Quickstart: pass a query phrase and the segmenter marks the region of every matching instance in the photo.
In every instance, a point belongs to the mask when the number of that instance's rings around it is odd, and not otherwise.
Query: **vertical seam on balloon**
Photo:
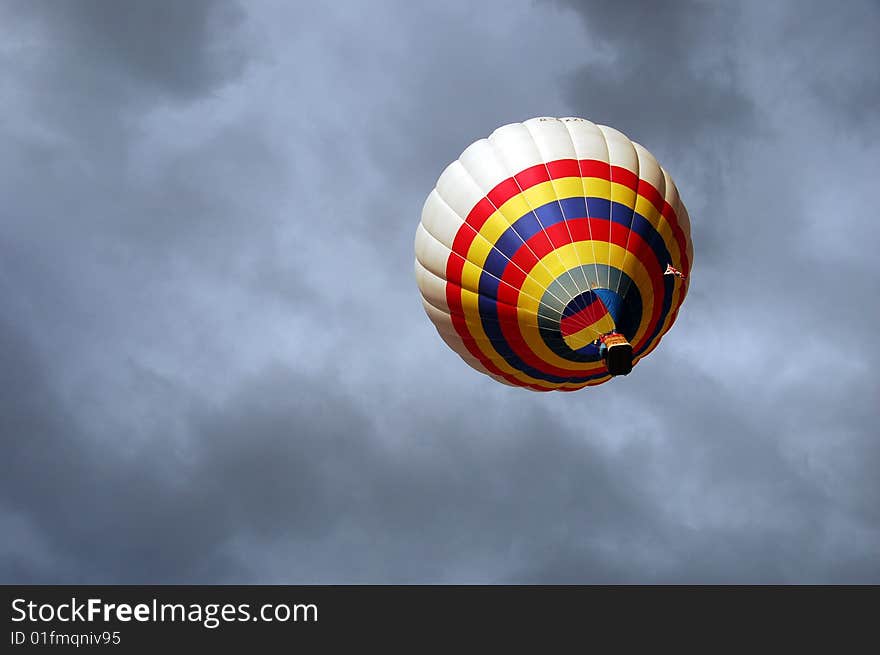
[[[560,120],[562,124],[571,145],[571,149],[578,167],[578,174],[582,190],[582,195],[584,202],[588,229],[590,234],[591,246],[593,253],[593,263],[596,268],[597,282],[598,284],[598,269],[595,260],[595,245],[592,241],[592,232],[589,219],[589,210],[586,195],[586,191],[579,156],[570,131],[568,128],[567,122]],[[579,271],[586,283],[592,297],[598,298],[593,289],[587,277],[585,270],[588,265],[583,264],[580,258],[579,249],[575,244],[575,251],[579,264]],[[574,244],[574,238],[569,228],[569,234]],[[548,177],[550,176],[549,167],[547,167]],[[567,219],[563,212],[563,216],[567,224]],[[560,209],[562,212],[562,206],[560,201]],[[599,334],[595,329],[593,331]]]
[[[526,126],[529,133],[543,161],[546,172],[555,196],[557,204],[563,217],[563,221],[566,226],[570,241],[573,245],[574,253],[578,263],[578,271],[586,283],[591,296],[595,295],[592,287],[584,272],[584,264],[580,257],[579,250],[574,239],[557,190],[556,181],[551,174],[547,160],[549,158],[544,156],[531,130]],[[589,321],[585,318],[578,319],[574,322],[584,328],[588,328],[594,333],[601,336],[601,333],[591,326],[596,321]],[[579,296],[583,296],[584,290],[578,285],[569,269],[569,276],[574,282],[579,291]],[[587,304],[585,300],[583,303],[576,303],[580,310],[589,309],[593,304]],[[572,151],[577,162],[577,155],[572,142]],[[568,130],[566,129],[566,133],[568,136]],[[561,123],[559,119],[555,119]],[[578,170],[580,173],[580,166]]]
[[[629,247],[635,215],[635,208],[638,203],[639,192],[638,189],[641,178],[641,162],[638,151],[635,148],[631,140],[627,137],[629,144],[636,156],[636,186],[634,202],[627,231],[627,236],[624,248],[624,255],[621,266],[615,291],[621,304],[621,310],[623,318],[628,318],[628,305],[626,301],[625,295],[620,295],[620,284],[623,274],[626,270],[626,263],[629,256]]]
[[[664,219],[669,225],[673,241],[678,242],[675,233],[676,226],[684,237],[684,243],[678,246],[679,260],[683,257],[688,260],[688,266],[685,271],[689,276],[690,270],[690,260],[687,251],[690,240],[690,234],[685,234],[681,227],[678,210],[683,205],[680,194],[671,177],[664,170],[664,183],[668,175],[670,184],[664,190],[664,203],[670,205],[675,219],[675,226],[664,215]],[[687,291],[687,281],[682,281],[682,284],[676,284],[673,277],[673,289],[668,312],[664,317],[657,334],[655,347],[674,324],[678,310],[683,302]],[[676,206],[671,205],[665,194],[674,190]],[[678,264],[679,269],[686,269],[681,260],[672,264]],[[677,303],[675,300],[676,290],[678,294]]]
[[[627,227],[627,236],[624,248],[624,257],[622,262],[620,271],[622,273],[625,269],[626,260],[629,254],[629,247],[630,237],[635,216],[635,205],[632,209],[629,223]],[[636,155],[636,178],[635,203],[638,199],[638,183],[640,179],[641,165],[640,161],[638,159],[638,153],[632,145],[630,140],[630,147],[632,147]],[[618,282],[615,288],[615,293],[619,295],[620,287],[620,281],[623,277],[619,275],[618,278]]]
[[[596,278],[597,288],[600,281],[599,278],[598,264],[596,256],[595,243],[593,236],[588,198],[581,159],[574,142],[571,132],[566,123],[565,125],[574,150],[578,167],[583,193],[587,221],[587,225],[590,238],[590,242],[593,253],[593,261],[596,274]],[[594,129],[598,130],[598,127],[591,123]]]
[[[523,123],[534,145],[540,156],[552,188],[556,202],[562,215],[563,219],[569,238],[569,243],[574,245],[574,252],[578,265],[578,270],[584,278],[587,285],[586,291],[592,292],[592,288],[589,282],[583,274],[583,263],[581,259],[576,245],[563,207],[559,197],[558,188],[548,166],[548,157],[542,152],[533,132],[527,124]],[[568,270],[569,275],[578,290],[578,298],[582,297],[585,290],[578,284],[570,270]],[[580,310],[588,309],[589,305],[584,302]],[[588,328],[591,324],[585,324],[581,327]],[[591,329],[594,333],[600,334],[595,329]],[[575,322],[580,325],[583,322],[579,320]],[[561,123],[557,117],[555,120]],[[575,303],[579,306],[582,303]]]
[[[676,309],[673,305],[675,288],[669,298],[669,307],[666,314],[658,317],[658,322],[653,326],[656,334],[644,344],[639,355],[640,360],[658,346],[665,333],[669,330],[674,320]],[[659,228],[659,221],[662,221],[668,225],[671,237],[678,248],[681,256],[681,247],[677,243],[674,231],[674,226],[664,214],[663,209],[668,204],[674,213],[675,209],[669,202],[673,189],[677,198],[678,192],[668,172],[660,166],[664,184],[663,195],[663,207],[660,208],[657,232],[657,238],[663,238]],[[666,282],[663,286],[664,296],[660,298],[653,298],[653,303],[660,303],[661,307],[666,303]],[[667,254],[671,261],[672,256],[667,246]]]
[[[608,287],[610,291],[611,260],[611,254],[612,250],[610,246],[613,241],[613,197],[614,179],[611,158],[611,149],[607,138],[604,132],[601,128],[603,126],[597,126],[605,144],[607,156],[606,159],[608,163],[609,181],[609,229],[608,242],[609,246],[608,251]],[[612,315],[612,324],[617,327]]]
[[[662,182],[663,186],[663,190],[661,194],[660,194],[665,203],[666,183],[666,177],[663,173],[663,169],[652,155],[650,156],[654,159],[654,163],[661,174],[660,178]],[[626,289],[623,296],[624,299],[629,292],[632,285],[632,278],[628,277]],[[662,217],[662,208],[657,210],[659,215]],[[632,229],[632,222],[634,222],[635,214],[635,210],[633,216],[633,220],[631,223],[631,231]],[[639,169],[641,173],[641,161],[639,161]],[[638,201],[639,194],[637,190],[637,194],[636,201]],[[639,175],[639,182],[641,182],[641,174]],[[649,154],[651,153],[645,149]],[[650,204],[653,206],[653,203]],[[643,311],[645,311],[644,309],[643,307]],[[629,240],[629,234],[628,237]],[[628,247],[627,250],[628,253]],[[662,269],[662,263],[661,266]],[[638,150],[637,153],[638,155]],[[655,229],[656,232],[656,228]]]
[[[528,200],[516,176],[521,171],[515,171],[510,177],[514,182],[519,190],[519,194],[540,226],[543,233],[553,247],[553,252],[556,256],[562,268],[569,277],[577,289],[578,287],[570,273],[565,267],[565,265],[557,249],[550,238],[544,225],[537,213]],[[488,141],[495,152],[498,159],[503,162],[508,170],[512,170],[512,168],[500,153],[499,149],[491,139],[491,134]],[[575,300],[575,296],[570,296],[565,305],[570,301]],[[521,122],[518,124],[525,127]],[[545,268],[550,274],[549,269]],[[529,128],[525,128],[527,132]]]

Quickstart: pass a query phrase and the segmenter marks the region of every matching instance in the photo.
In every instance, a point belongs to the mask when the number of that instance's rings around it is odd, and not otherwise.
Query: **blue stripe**
[[[652,250],[660,267],[672,259],[662,238],[646,218],[624,205],[601,198],[585,198],[577,197],[550,202],[522,216],[501,235],[487,257],[479,283],[479,310],[484,331],[498,354],[512,367],[536,379],[554,383],[574,383],[585,382],[605,376],[604,372],[588,376],[562,377],[545,373],[525,363],[508,344],[502,332],[495,300],[499,285],[498,278],[502,278],[509,259],[513,258],[523,243],[545,228],[562,221],[586,217],[585,206],[589,209],[589,218],[608,220],[611,213],[611,220],[627,227],[641,236]],[[638,308],[629,303],[622,303],[615,293],[616,300],[609,296],[608,301],[615,308],[611,314],[624,333],[631,331],[630,326],[640,323],[642,304],[638,301]],[[642,349],[633,354],[638,355],[649,347],[662,328],[671,305],[674,280],[667,276],[664,280],[664,295],[662,308],[654,330]],[[581,357],[590,358],[593,353],[581,352]]]
[[[496,241],[495,248],[508,258],[498,257],[493,249],[483,269],[501,279],[508,259],[512,259],[523,244],[545,228],[562,221],[563,215],[558,202],[553,201],[517,219]],[[653,251],[661,268],[672,259],[661,236],[645,217],[627,207],[615,202],[613,206],[613,220],[619,224],[626,226],[643,238]],[[586,217],[583,212],[583,198],[572,198],[561,200],[566,219],[571,220]],[[606,199],[587,198],[590,209],[589,218],[604,220],[608,220],[610,204]],[[536,214],[540,219],[540,223],[536,218]]]
[[[582,217],[586,216],[586,200],[582,197],[576,197],[574,198],[568,198],[560,200],[559,202],[566,217],[570,218],[577,217]]]

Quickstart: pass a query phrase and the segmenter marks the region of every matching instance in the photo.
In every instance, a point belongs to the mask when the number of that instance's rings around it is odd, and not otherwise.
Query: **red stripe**
[[[541,183],[550,181],[550,177],[547,170],[547,166],[543,163],[530,167],[522,171],[516,175],[514,177],[519,186],[524,190]]]
[[[569,316],[562,318],[560,322],[560,330],[564,337],[569,336],[578,332],[583,329],[585,325],[588,326],[594,323],[607,314],[607,310],[599,297],[594,297],[588,306]]]
[[[547,163],[546,166],[549,171],[551,179],[557,180],[569,177],[581,177],[580,168],[576,159],[563,159]]]
[[[635,192],[638,188],[639,180],[638,176],[630,170],[616,166],[612,166],[612,182],[620,184],[629,188]]]
[[[494,187],[487,195],[489,199],[495,207],[499,207],[511,198],[521,192],[520,188],[516,181],[511,176]]]
[[[553,179],[562,179],[566,177],[595,177],[607,180],[611,179],[636,189],[636,176],[628,170],[595,160],[559,160],[545,164],[539,164],[528,168],[496,185],[487,195],[489,199],[495,207],[499,207],[516,195],[536,184]],[[551,173],[548,177],[548,168]]]
[[[611,166],[610,166],[609,162],[589,159],[587,160],[579,160],[579,165],[582,177],[589,177],[598,178],[606,180],[610,179]]]

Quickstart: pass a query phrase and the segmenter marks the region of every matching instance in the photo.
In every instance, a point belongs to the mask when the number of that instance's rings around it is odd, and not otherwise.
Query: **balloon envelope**
[[[415,271],[425,310],[445,342],[469,365],[503,383],[539,391],[574,390],[610,380],[602,338],[619,333],[631,344],[633,365],[652,351],[673,323],[686,294],[693,254],[688,214],[669,175],[646,149],[612,128],[578,118],[541,118],[499,127],[490,137],[474,143],[445,169],[425,203],[415,239]]]

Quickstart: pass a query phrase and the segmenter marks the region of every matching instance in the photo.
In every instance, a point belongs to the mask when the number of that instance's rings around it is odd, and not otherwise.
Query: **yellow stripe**
[[[483,355],[503,371],[521,382],[548,388],[580,388],[597,384],[604,380],[573,384],[556,384],[533,378],[512,367],[492,348],[479,318],[478,295],[469,289],[477,289],[486,259],[499,238],[517,220],[534,209],[555,200],[587,196],[612,200],[637,211],[648,220],[661,236],[674,262],[681,263],[681,256],[671,226],[652,203],[625,186],[598,178],[570,177],[538,184],[511,198],[489,216],[470,245],[462,273],[462,303],[469,331],[477,340]],[[519,295],[519,324],[524,340],[538,358],[558,368],[571,371],[575,375],[586,375],[600,371],[603,365],[571,362],[560,357],[547,348],[538,330],[536,320],[538,300],[552,281],[581,264],[608,263],[621,269],[626,260],[625,272],[631,277],[641,293],[643,304],[642,319],[632,343],[637,343],[643,336],[653,310],[653,289],[648,274],[639,260],[615,244],[594,240],[569,244],[546,255],[530,272]],[[660,336],[666,332],[680,293],[680,285],[676,285],[675,295]],[[596,326],[597,331],[607,332],[602,318]]]
[[[614,328],[614,324],[610,315],[606,312],[600,319],[576,332],[564,337],[565,343],[574,350],[582,348],[592,342],[597,338],[597,334],[604,334],[610,331]]]

